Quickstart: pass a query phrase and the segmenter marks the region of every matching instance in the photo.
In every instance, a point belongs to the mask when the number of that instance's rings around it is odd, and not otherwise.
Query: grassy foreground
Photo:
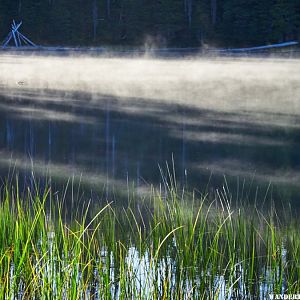
[[[56,198],[50,189],[43,193],[26,191],[21,194],[18,189],[6,185],[1,193],[0,216],[0,299],[188,299],[234,299],[244,298],[267,299],[269,293],[283,293],[294,294],[300,292],[300,242],[299,227],[291,218],[282,225],[273,208],[268,213],[262,214],[254,207],[232,209],[230,205],[231,200],[225,192],[218,192],[212,201],[203,196],[198,199],[192,194],[186,195],[171,186],[164,198],[161,192],[153,190],[151,196],[131,202],[128,207],[120,208],[111,203],[97,209],[88,204],[81,207],[82,213],[71,212],[71,218],[66,219],[63,201]]]

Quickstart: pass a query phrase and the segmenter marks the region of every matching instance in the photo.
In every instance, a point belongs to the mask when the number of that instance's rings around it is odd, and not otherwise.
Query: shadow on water
[[[149,183],[161,184],[159,165],[165,168],[165,163],[174,157],[177,181],[202,190],[208,185],[213,188],[221,186],[225,175],[235,197],[246,187],[244,182],[253,197],[258,185],[262,196],[272,182],[274,199],[296,203],[298,197],[300,174],[300,116],[277,113],[247,111],[229,112],[168,103],[164,101],[135,98],[118,98],[108,95],[52,90],[32,90],[25,87],[7,90],[3,89],[0,95],[0,129],[1,173],[6,174],[12,165],[25,174],[30,174],[33,163],[35,173],[39,176],[45,175],[45,166],[51,176],[59,182],[65,182],[73,175],[81,178],[82,184],[106,197],[113,186],[125,191],[128,184],[132,184],[141,189]]]

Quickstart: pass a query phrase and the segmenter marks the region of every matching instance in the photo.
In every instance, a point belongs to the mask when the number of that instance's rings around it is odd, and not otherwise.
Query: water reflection
[[[116,185],[123,188],[134,181],[136,186],[142,186],[149,182],[159,184],[161,180],[158,165],[162,166],[174,156],[177,180],[184,183],[187,176],[190,186],[205,186],[212,171],[213,175],[212,185],[220,184],[224,174],[236,184],[236,177],[250,181],[254,178],[255,185],[268,185],[271,181],[285,196],[296,197],[300,175],[300,127],[299,116],[281,113],[259,112],[248,110],[237,112],[214,110],[207,110],[193,106],[169,103],[138,98],[119,98],[107,95],[73,92],[63,92],[56,90],[33,90],[22,87],[15,90],[2,90],[0,98],[0,126],[1,170],[4,175],[12,161],[19,168],[31,172],[32,162],[40,176],[45,166],[53,175],[65,181],[73,174],[78,175],[82,174],[86,181],[101,186],[106,185],[106,197],[109,192],[109,186]]]

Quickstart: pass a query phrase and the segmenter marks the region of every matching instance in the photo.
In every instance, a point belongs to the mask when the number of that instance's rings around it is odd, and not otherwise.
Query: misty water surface
[[[1,174],[5,175],[12,166],[23,174],[30,174],[33,167],[36,177],[49,173],[55,180],[63,182],[73,176],[81,177],[81,181],[90,188],[108,195],[111,187],[125,189],[128,184],[133,184],[141,189],[150,184],[159,184],[161,180],[159,165],[165,170],[165,164],[174,158],[177,181],[202,190],[208,186],[212,188],[221,186],[225,175],[234,195],[243,189],[244,181],[255,193],[257,185],[263,197],[269,183],[273,184],[270,190],[276,199],[297,203],[300,178],[300,64],[299,60],[265,59],[213,59],[163,60],[148,58],[40,57],[2,54],[0,58],[0,162]]]

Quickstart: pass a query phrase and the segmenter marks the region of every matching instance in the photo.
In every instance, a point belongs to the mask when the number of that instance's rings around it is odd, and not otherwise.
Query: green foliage
[[[266,298],[269,293],[298,293],[300,286],[300,277],[299,257],[300,251],[299,225],[294,218],[280,219],[273,208],[264,214],[255,207],[242,207],[236,210],[230,205],[230,197],[225,190],[217,192],[216,199],[196,198],[194,194],[186,194],[179,190],[171,177],[166,198],[155,190],[145,199],[133,199],[128,207],[113,207],[112,202],[97,209],[87,204],[81,215],[74,213],[66,221],[63,212],[64,200],[59,199],[48,189],[43,193],[38,192],[40,188],[20,194],[17,187],[6,185],[2,189],[0,207],[0,299],[179,299],[219,299],[221,294],[227,298]]]
[[[299,38],[300,26],[300,5],[298,0],[219,0],[215,1],[199,0],[74,0],[20,0],[16,1],[0,0],[0,35],[3,39],[13,19],[24,21],[24,32],[36,42],[45,45],[75,45],[79,46],[92,45],[139,45],[150,44],[150,46],[198,46],[204,43],[222,45],[232,45],[248,46]],[[212,16],[212,7],[215,2],[215,23]]]

